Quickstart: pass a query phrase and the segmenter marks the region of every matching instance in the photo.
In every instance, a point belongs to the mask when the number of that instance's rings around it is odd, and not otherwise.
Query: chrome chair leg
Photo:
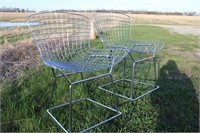
[[[125,95],[121,94],[116,94],[116,95],[129,100],[132,101],[136,100],[155,90],[159,88],[159,86],[150,83],[137,81],[136,77],[134,77],[138,75],[134,75],[135,71],[135,69],[137,63],[145,61],[149,59],[153,59],[154,61],[154,73],[155,77],[153,77],[156,81],[156,70],[155,57],[155,53],[159,51],[163,48],[164,44],[164,42],[156,40],[137,40],[133,39],[132,34],[132,26],[133,26],[131,17],[126,14],[108,12],[106,13],[101,13],[97,12],[94,14],[95,26],[97,31],[103,44],[107,47],[113,49],[126,50],[131,57],[133,62],[131,77],[131,79],[125,78],[125,75],[121,78],[119,80],[115,80],[114,83],[121,82],[123,82],[123,87],[125,87],[125,83],[124,81],[132,83],[129,91],[130,94]],[[145,92],[139,96],[134,97],[133,94],[137,86],[138,85],[147,86],[147,88],[151,87],[151,90]],[[143,58],[138,60],[134,60],[131,55],[133,53],[144,53],[148,55],[148,58]],[[113,92],[105,88],[112,83],[108,83],[98,87],[101,89],[110,93],[112,93]],[[124,65],[124,73],[126,69],[125,70],[126,66]],[[152,54],[153,56],[150,55]]]
[[[153,58],[154,66],[154,77],[155,75],[154,80],[156,81],[154,81],[156,85],[157,76],[156,73],[157,75],[156,70],[156,57]]]
[[[116,90],[116,86],[114,84],[114,80],[112,74],[108,75],[110,76],[112,85],[113,85],[113,91],[112,89],[113,94],[114,104],[115,109],[118,111],[118,100],[115,92]]]
[[[71,132],[73,131],[72,122],[72,113],[73,113],[72,109],[73,103],[80,102],[78,101],[86,100],[87,102],[91,102],[95,104],[99,105],[112,111],[116,113],[115,115],[99,123],[81,131],[81,132],[85,132],[90,130],[98,126],[115,118],[121,115],[121,113],[118,109],[117,97],[115,91],[116,88],[114,84],[113,86],[113,90],[112,92],[114,101],[114,108],[112,108],[100,103],[93,100],[85,97],[85,98],[78,99],[76,100],[72,100],[72,89],[73,85],[80,83],[82,83],[82,84],[87,81],[100,78],[107,76],[109,76],[111,79],[112,84],[114,81],[113,77],[111,73],[105,74],[90,78],[86,79],[82,79],[78,81],[74,82],[69,81],[69,78],[67,78],[67,75],[62,72],[64,78],[68,81],[69,85],[69,102],[47,109],[48,114],[52,117],[55,122],[66,132],[68,132],[66,128],[58,121],[50,111],[54,109],[62,107],[68,105],[69,107],[69,132]]]
[[[57,124],[66,132],[67,132],[66,128],[61,124],[53,114],[54,111],[58,111],[55,109],[65,106],[69,106],[69,120],[68,131],[72,132],[74,128],[72,124],[73,122],[73,104],[80,101],[85,100],[91,102],[109,110],[115,113],[115,115],[88,128],[80,132],[85,132],[98,126],[117,117],[121,115],[121,112],[108,106],[104,105],[86,97],[75,100],[72,100],[72,87],[77,84],[82,84],[84,89],[84,82],[92,80],[97,79],[111,75],[112,82],[113,82],[113,78],[111,74],[113,67],[123,60],[123,58],[127,56],[128,53],[124,50],[112,49],[99,49],[91,48],[90,43],[90,37],[89,37],[91,30],[90,23],[90,19],[86,16],[80,14],[72,13],[63,13],[50,12],[46,13],[39,13],[33,14],[27,17],[27,21],[29,25],[29,28],[32,34],[33,39],[40,53],[41,57],[43,61],[46,66],[52,68],[52,71],[55,81],[60,77],[65,78],[69,85],[69,102],[56,106],[47,109],[48,113]],[[83,73],[100,72],[107,69],[111,70],[105,74],[100,74],[96,76],[84,79],[83,75],[81,74],[81,79],[76,79],[78,80],[72,82],[70,79],[70,75],[78,73]],[[55,70],[57,70],[62,73],[59,76]],[[113,88],[113,95],[115,98],[115,88]],[[71,73],[66,73],[66,71],[69,72]],[[116,102],[115,105],[117,107]]]
[[[159,87],[159,86],[154,84],[142,82],[140,81],[136,81],[135,78],[135,67],[137,63],[147,60],[148,58],[140,60],[138,60],[133,62],[131,73],[131,79],[122,79],[124,78],[116,80],[113,82],[114,84],[118,82],[125,82],[123,81],[129,82],[131,83],[130,92],[129,91],[130,95],[129,96],[122,94],[116,93],[117,96],[124,98],[131,101],[134,101],[154,91],[158,89]],[[151,90],[148,91],[136,97],[133,97],[133,94],[135,94],[135,87],[133,87],[137,84],[138,85],[142,85],[151,87]],[[110,85],[112,84],[111,82],[100,86],[99,85],[99,89],[103,90],[107,92],[111,93],[113,92],[109,90],[105,87]]]

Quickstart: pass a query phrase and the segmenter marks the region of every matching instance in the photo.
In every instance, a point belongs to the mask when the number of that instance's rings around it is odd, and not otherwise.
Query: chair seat
[[[111,65],[115,65],[121,61],[127,54],[125,51],[120,50],[102,49],[88,49],[78,53],[78,55],[74,54],[73,57],[70,58],[70,60],[55,59],[53,60],[43,58],[46,65],[51,67],[54,68],[59,69],[66,70],[70,72],[92,72],[104,69],[111,68]],[[114,64],[112,64],[113,59],[114,57]]]
[[[130,39],[126,41],[120,42],[116,45],[117,44],[112,45],[114,44],[108,44],[107,46],[114,49],[125,49],[131,52],[149,53],[154,53],[155,46],[156,48],[155,52],[159,52],[164,46],[164,42],[163,41],[151,40],[132,40]]]
[[[163,41],[151,40],[132,40],[128,43],[131,43],[133,47],[134,45],[136,46],[131,49],[131,52],[135,52],[148,53],[154,53],[154,48],[155,50],[155,52],[159,52],[164,46],[164,42]],[[155,48],[156,46],[156,50]]]

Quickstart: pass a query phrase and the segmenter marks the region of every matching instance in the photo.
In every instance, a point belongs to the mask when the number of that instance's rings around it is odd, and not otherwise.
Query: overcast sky
[[[37,11],[46,10],[67,9],[76,9],[74,10],[81,9],[85,10],[88,9],[95,9],[93,10],[100,9],[113,9],[134,10],[138,10],[159,11],[164,11],[162,12],[168,11],[172,12],[177,11],[181,12],[190,11],[200,12],[200,0],[0,0],[1,2],[1,7],[15,7],[19,8],[32,9]]]

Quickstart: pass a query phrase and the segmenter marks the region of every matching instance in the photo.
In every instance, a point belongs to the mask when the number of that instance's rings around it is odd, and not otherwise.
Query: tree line
[[[1,9],[0,7],[0,12],[36,12],[33,10],[21,8],[17,8],[7,7],[2,7]]]
[[[117,9],[109,10],[102,9],[98,10],[81,10],[65,9],[60,9],[58,10],[54,10],[53,12],[117,12],[121,13],[138,14],[148,14],[165,15],[177,15],[194,16],[200,16],[200,13],[190,11],[184,12],[176,12],[178,11],[172,12],[168,12],[154,11],[138,10],[115,10]],[[6,7],[2,7],[1,9],[0,7],[0,12],[36,12],[33,10],[28,9],[20,8],[22,9],[18,8]],[[53,11],[46,10],[44,10],[42,11],[39,12],[51,12]]]
[[[59,10],[55,10],[55,12],[78,12],[76,11],[81,12],[103,12],[101,13],[106,12],[117,12],[122,13],[137,14],[149,14],[164,15],[178,15],[193,16],[200,16],[200,13],[190,11],[184,12],[176,12],[178,11],[173,12],[169,12],[153,11],[137,10],[113,10],[115,9],[111,10],[107,10],[103,9],[99,10],[75,10],[71,9],[67,10],[65,9],[61,9]]]

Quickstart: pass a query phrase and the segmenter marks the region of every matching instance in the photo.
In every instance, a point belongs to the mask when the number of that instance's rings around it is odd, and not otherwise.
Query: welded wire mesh
[[[98,12],[94,14],[95,25],[98,32],[102,41],[106,46],[117,49],[125,49],[129,51],[136,52],[142,52],[146,53],[148,52],[153,53],[153,52],[161,50],[163,48],[164,44],[162,41],[156,40],[135,40],[132,35],[132,23],[131,18],[127,15],[126,14],[114,13],[111,12],[101,13]]]
[[[95,25],[98,32],[100,36],[103,43],[107,46],[114,48],[119,48],[123,46],[124,47],[131,47],[131,45],[126,42],[129,40],[130,40],[130,31],[131,33],[130,26],[130,17],[124,14],[110,13],[95,13],[94,15]]]
[[[69,71],[81,71],[79,72],[88,71],[94,71],[111,67],[112,63],[112,59],[115,58],[114,64],[116,64],[123,59],[125,55],[124,51],[116,50],[115,51],[109,50],[98,50],[90,48],[90,20],[86,17],[78,14],[70,13],[38,13],[40,14],[35,14],[28,17],[27,21],[30,23],[34,23],[34,25],[29,25],[34,41],[37,45],[41,56],[45,64],[51,67],[68,70]]]
[[[77,15],[62,13],[43,13],[39,14],[35,14],[29,17],[28,22],[31,23],[38,23],[37,25],[31,26],[32,36],[33,34],[34,41],[37,45],[40,51],[43,58],[52,60],[56,59],[61,60],[65,59],[65,60],[69,59],[74,56],[79,49],[84,49],[89,47],[89,33],[90,27],[88,19],[85,17]]]
[[[164,42],[159,40],[136,40],[132,39],[127,42],[130,44],[132,44],[133,48],[131,49],[130,50],[130,51],[135,52],[148,53],[152,53],[160,51],[164,46]]]

